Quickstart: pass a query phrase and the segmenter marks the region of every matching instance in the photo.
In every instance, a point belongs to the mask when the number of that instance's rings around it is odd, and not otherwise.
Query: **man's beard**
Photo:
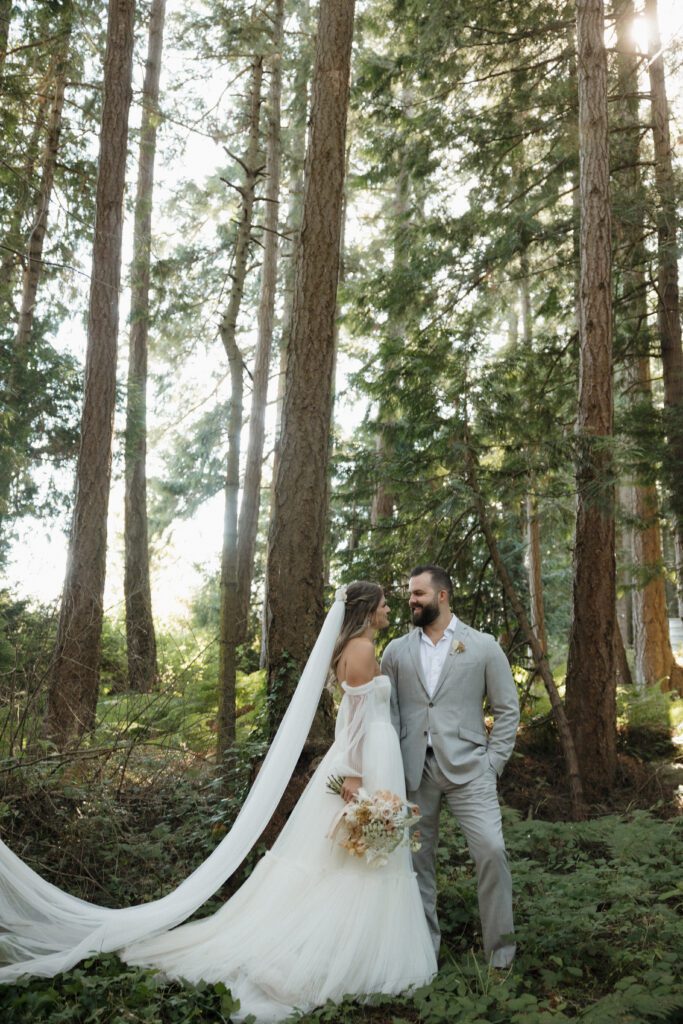
[[[434,599],[430,603],[423,606],[414,608],[411,613],[412,621],[415,626],[424,627],[435,621],[439,615],[439,611],[438,596],[435,595]]]

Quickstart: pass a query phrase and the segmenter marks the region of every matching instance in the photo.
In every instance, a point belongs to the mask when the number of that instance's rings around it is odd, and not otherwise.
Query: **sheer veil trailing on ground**
[[[114,951],[173,927],[188,918],[238,868],[264,830],[289,781],[309,731],[327,675],[334,646],[343,621],[345,588],[339,589],[308,660],[296,690],[256,780],[230,832],[208,858],[172,892],[154,902],[123,909],[104,908],[69,895],[43,879],[0,842],[0,963],[0,982],[9,983],[24,974],[51,976],[68,969],[89,953]]]

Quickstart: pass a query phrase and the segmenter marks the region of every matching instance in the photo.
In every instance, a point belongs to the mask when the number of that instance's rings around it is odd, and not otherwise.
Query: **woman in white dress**
[[[308,1011],[330,1000],[339,1001],[347,994],[396,993],[429,981],[436,969],[435,957],[407,847],[398,848],[384,867],[370,867],[364,860],[353,857],[327,834],[342,805],[340,798],[326,789],[330,775],[347,777],[343,793],[349,799],[360,783],[368,793],[387,788],[405,799],[405,787],[399,743],[389,713],[390,682],[379,674],[373,642],[376,632],[388,624],[388,609],[380,586],[358,581],[347,588],[344,622],[333,654],[332,669],[343,691],[333,744],[319,765],[272,849],[264,856],[239,891],[213,917],[186,925],[123,951],[126,962],[157,967],[169,976],[194,981],[223,982],[242,1005],[237,1020],[251,1012],[260,1023],[284,1019],[295,1008]]]
[[[333,744],[312,777],[275,844],[232,898],[214,915],[167,931],[168,921],[188,917],[204,879],[216,857],[211,886],[235,860],[220,862],[221,848],[172,894],[155,903],[120,911],[99,909],[49,886],[0,843],[0,932],[7,959],[24,961],[0,970],[0,982],[24,973],[55,974],[93,949],[116,950],[127,963],[152,967],[171,978],[224,983],[241,1004],[236,1021],[252,1013],[260,1024],[283,1020],[295,1009],[309,1011],[327,1001],[379,992],[393,995],[428,982],[436,970],[436,961],[407,847],[398,847],[381,868],[351,855],[328,835],[343,806],[342,798],[327,790],[329,776],[344,776],[343,799],[351,799],[361,783],[366,792],[387,789],[406,799],[399,741],[389,719],[390,682],[379,674],[373,643],[377,630],[388,624],[386,600],[378,584],[355,582],[338,592],[337,601],[345,601],[341,629],[330,613],[295,695],[277,737],[295,735],[291,715],[299,729],[297,743],[306,735],[310,719],[297,713],[299,693],[315,653],[329,665],[331,641],[336,638],[331,668],[343,690]],[[258,778],[240,815],[246,821],[256,808],[264,826],[271,814],[257,799]],[[269,772],[267,760],[258,776],[274,776],[283,747],[276,737]],[[245,827],[239,818],[232,831],[237,844]]]

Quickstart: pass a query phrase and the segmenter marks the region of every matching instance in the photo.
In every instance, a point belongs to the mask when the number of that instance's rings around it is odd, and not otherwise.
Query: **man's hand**
[[[340,795],[345,802],[349,802],[355,799],[358,791],[362,785],[362,779],[358,777],[346,777],[341,788]]]

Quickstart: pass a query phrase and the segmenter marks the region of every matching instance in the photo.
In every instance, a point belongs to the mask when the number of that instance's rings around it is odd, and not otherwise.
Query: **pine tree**
[[[76,498],[69,544],[67,568],[50,682],[46,732],[61,747],[93,726],[99,683],[99,668],[107,539],[107,510],[109,494],[115,390],[124,187],[131,86],[135,7],[134,0],[109,0],[107,27],[107,46],[104,61],[104,99],[101,124],[95,230],[90,297],[81,438],[76,477]]]
[[[259,302],[257,316],[258,335],[252,378],[252,397],[249,424],[249,436],[238,528],[238,586],[237,605],[239,639],[242,643],[246,636],[259,510],[265,431],[265,419],[273,334],[278,263],[278,235],[281,157],[281,109],[284,0],[274,0],[272,15],[272,53],[270,59],[270,83],[267,108],[267,130],[263,227],[264,233]]]
[[[566,689],[566,709],[576,746],[584,786],[591,794],[613,788],[616,766],[616,720],[614,642],[616,594],[615,565],[615,534],[610,440],[613,426],[612,381],[611,225],[607,99],[607,65],[604,41],[604,8],[602,0],[576,0],[577,25],[581,220],[581,262],[579,308],[580,366],[577,429],[577,508],[573,566],[573,615],[569,646]]]
[[[288,348],[280,446],[275,482],[268,556],[268,660],[269,688],[274,697],[272,726],[277,725],[320,628],[323,611],[324,546],[327,522],[326,496],[334,362],[334,325],[341,231],[349,73],[354,16],[354,0],[328,0],[320,6],[312,86],[310,130],[305,162],[303,220],[295,274],[291,332]],[[328,745],[331,722],[329,712],[318,719],[310,745]]]
[[[645,11],[648,27],[648,47],[653,141],[654,146],[655,182],[658,199],[657,219],[658,253],[657,298],[658,323],[664,383],[664,396],[668,444],[668,482],[670,487],[676,549],[678,608],[679,616],[683,619],[683,474],[680,469],[683,464],[683,349],[681,329],[681,309],[678,264],[678,201],[672,163],[672,154],[664,63],[658,21],[657,0],[645,0]]]
[[[617,60],[620,101],[615,107],[619,130],[613,191],[615,211],[616,268],[618,275],[616,327],[623,334],[620,375],[628,398],[628,417],[636,422],[654,417],[649,353],[650,345],[647,302],[648,256],[645,243],[646,197],[641,174],[640,136],[641,132],[638,98],[638,56],[629,34],[635,17],[634,0],[625,0],[616,12],[618,49]],[[630,540],[630,556],[636,576],[631,594],[636,682],[640,686],[653,684],[669,678],[674,662],[669,635],[663,568],[658,492],[650,467],[642,463],[635,468],[635,481],[624,489],[627,505],[627,522],[624,527]]]
[[[149,323],[149,298],[154,178],[157,126],[159,119],[159,88],[166,4],[165,0],[153,0],[149,18],[147,61],[142,96],[142,112],[134,225],[131,315],[127,392],[125,455],[125,524],[124,529],[125,563],[124,588],[126,615],[128,682],[131,689],[143,692],[151,690],[157,674],[156,644],[150,585],[147,508],[146,452],[147,444],[147,358]]]
[[[228,457],[225,484],[225,511],[220,583],[221,600],[219,645],[218,716],[218,755],[221,762],[235,742],[235,703],[237,660],[237,645],[243,633],[244,610],[240,603],[239,578],[238,498],[240,479],[240,458],[243,415],[243,357],[237,342],[237,321],[245,285],[257,184],[264,172],[261,150],[260,114],[262,98],[263,54],[252,57],[248,125],[248,143],[245,158],[239,161],[244,172],[244,184],[239,189],[241,197],[240,218],[235,244],[229,301],[220,326],[220,333],[230,368],[231,392],[228,428]]]

